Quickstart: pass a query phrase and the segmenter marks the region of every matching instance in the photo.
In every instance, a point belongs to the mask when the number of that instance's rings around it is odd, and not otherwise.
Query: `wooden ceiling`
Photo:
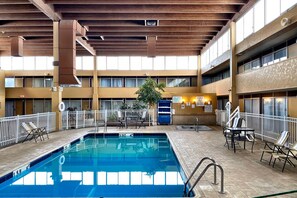
[[[248,4],[249,0],[0,0],[0,51],[2,55],[9,54],[11,37],[20,36],[24,37],[24,55],[52,55],[53,41],[53,21],[66,20],[76,20],[88,30],[85,39],[96,51],[97,55],[139,55],[146,56],[148,47],[155,51],[155,55],[198,55],[200,51],[242,8]],[[77,55],[86,55],[89,53],[79,44],[77,44]],[[157,26],[146,26],[145,20],[158,20]]]

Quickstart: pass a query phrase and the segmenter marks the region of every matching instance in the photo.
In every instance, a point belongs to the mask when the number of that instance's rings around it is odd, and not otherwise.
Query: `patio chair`
[[[246,131],[248,132],[243,133],[245,132],[241,132],[239,135],[238,140],[241,141],[245,141],[250,142],[252,143],[251,150],[252,154],[253,152],[253,148],[256,140],[255,139],[255,135],[254,131]],[[247,127],[247,125],[245,119],[242,119],[241,123],[241,127]]]
[[[119,128],[124,128],[125,124],[125,120],[122,115],[121,111],[117,111],[117,120],[119,123]]]
[[[274,167],[276,159],[280,160],[284,160],[284,163],[282,168],[282,172],[283,172],[287,162],[294,167],[295,167],[295,164],[290,160],[292,159],[296,159],[297,161],[297,142],[296,142],[291,146],[293,147],[288,148],[286,154],[272,153],[272,158],[274,158],[273,167]]]
[[[138,119],[137,123],[137,127],[138,125],[140,129],[141,126],[145,128],[145,124],[144,123],[146,119],[147,111],[143,111],[142,114],[142,116]],[[139,126],[138,124],[139,122]]]
[[[287,131],[282,131],[281,133],[274,143],[266,142],[265,143],[264,149],[262,149],[262,154],[260,160],[261,162],[262,160],[265,152],[266,153],[270,154],[269,166],[271,164],[272,156],[273,158],[272,153],[281,154],[285,154],[285,153],[282,149],[284,145],[285,145],[287,141],[289,136],[289,132]]]
[[[232,132],[231,134],[230,130],[226,129],[229,127],[226,126],[224,127],[223,128],[223,133],[225,137],[225,147],[227,144],[228,150],[229,148],[229,144],[231,144]],[[238,118],[236,116],[233,120],[232,125],[233,128],[240,127],[241,127],[242,122],[242,118]],[[236,145],[232,145],[230,146],[234,146]]]
[[[37,138],[40,137],[41,142],[42,140],[42,139],[38,130],[36,129],[34,129],[28,126],[27,123],[23,122],[22,123],[21,125],[26,132],[27,132],[27,136],[26,137],[22,142],[22,143],[26,141],[31,136],[30,140],[32,140],[34,137],[34,139],[37,144]]]
[[[44,135],[46,135],[49,140],[49,138],[48,133],[46,129],[46,127],[38,127],[32,122],[30,122],[28,123],[31,128],[38,131],[40,134],[40,135],[43,139],[44,140],[43,134]]]

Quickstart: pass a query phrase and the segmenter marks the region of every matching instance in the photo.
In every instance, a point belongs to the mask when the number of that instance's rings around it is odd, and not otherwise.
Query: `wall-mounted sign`
[[[204,108],[204,112],[212,112],[212,105],[205,105]]]
[[[182,103],[182,96],[173,96],[172,99],[172,103]]]
[[[197,96],[196,99],[196,106],[204,106],[204,96]]]

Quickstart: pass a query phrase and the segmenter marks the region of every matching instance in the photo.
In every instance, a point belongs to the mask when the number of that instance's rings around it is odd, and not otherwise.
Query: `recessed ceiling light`
[[[145,20],[145,26],[158,26],[158,20]]]

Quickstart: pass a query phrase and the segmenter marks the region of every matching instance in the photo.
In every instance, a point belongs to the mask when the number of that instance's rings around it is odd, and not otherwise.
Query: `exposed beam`
[[[29,0],[29,2],[30,2],[34,5],[43,13],[52,20],[54,21],[58,21],[61,20],[61,16],[58,15],[51,6],[43,2],[45,1],[42,0]]]
[[[79,23],[84,26],[105,26],[103,27],[110,26],[137,26],[144,26],[144,22],[143,20],[139,21],[135,20],[119,20],[107,21],[103,21],[85,20],[80,20]]]
[[[214,32],[96,32],[92,31],[87,33],[87,36],[99,36],[97,35],[104,36],[178,36],[182,37],[193,36],[214,36],[217,34]]]
[[[77,37],[76,40],[79,44],[89,52],[91,53],[91,55],[95,56],[96,54],[96,52],[93,47],[80,37]]]
[[[19,4],[15,5],[11,4],[6,4],[8,5],[1,5],[0,8],[0,13],[39,13],[40,11],[34,6],[29,4],[21,5]]]
[[[81,20],[145,20],[149,19],[162,20],[224,20],[228,21],[231,17],[232,19],[233,14],[217,14],[209,13],[205,14],[197,13],[186,13],[188,14],[175,13],[165,14],[167,13],[153,14],[142,13],[136,14],[112,14],[108,13],[104,14],[88,13],[82,13],[78,14],[72,13],[64,13],[66,14],[62,14],[63,19],[66,20],[74,20],[72,19]]]
[[[16,36],[32,36],[47,37],[52,37],[53,35],[53,33],[51,32],[11,32],[7,33],[0,33],[0,37]]]
[[[148,4],[146,5],[155,4],[175,4],[179,5],[188,4],[194,5],[205,4],[226,4],[233,5],[233,4],[237,5],[241,5],[245,4],[248,0],[137,0],[139,1],[131,0],[124,0],[126,1],[120,0],[83,0],[85,1],[77,0],[70,0],[72,1],[66,0],[45,0],[46,3],[51,4],[82,4],[82,2],[86,4],[97,4],[101,5],[108,4],[117,4],[121,5],[126,4],[131,5],[139,5]]]
[[[0,12],[0,19],[3,20],[11,20],[9,21],[14,20],[48,20],[48,17],[46,16],[42,13],[17,13],[19,14],[9,13],[3,14],[3,13],[1,14]]]
[[[89,5],[86,4],[82,5],[77,5],[73,6],[65,5],[67,6],[61,5],[55,5],[54,7],[56,12],[67,13],[234,13],[239,10],[239,6],[233,5],[223,5],[225,6],[217,5]]]
[[[33,26],[35,27],[26,26],[28,27],[4,27],[0,26],[0,32],[51,32],[53,31],[52,27],[43,26],[39,27]]]
[[[23,27],[32,26],[39,26],[37,27],[44,26],[51,26],[51,27],[53,26],[53,22],[49,20],[30,20],[26,21],[1,21],[0,23],[0,27],[18,27],[18,26],[20,27],[25,26]]]
[[[222,28],[218,27],[186,27],[182,26],[170,27],[158,27],[160,26],[153,27],[149,27],[145,26],[147,27],[90,27],[90,31],[93,32],[217,32]]]
[[[0,5],[13,4],[31,4],[27,1],[29,0],[0,0]]]
[[[225,25],[226,23],[226,21],[222,21],[216,20],[218,21],[204,20],[171,20],[160,20],[159,22],[159,26],[216,26],[221,27]]]

